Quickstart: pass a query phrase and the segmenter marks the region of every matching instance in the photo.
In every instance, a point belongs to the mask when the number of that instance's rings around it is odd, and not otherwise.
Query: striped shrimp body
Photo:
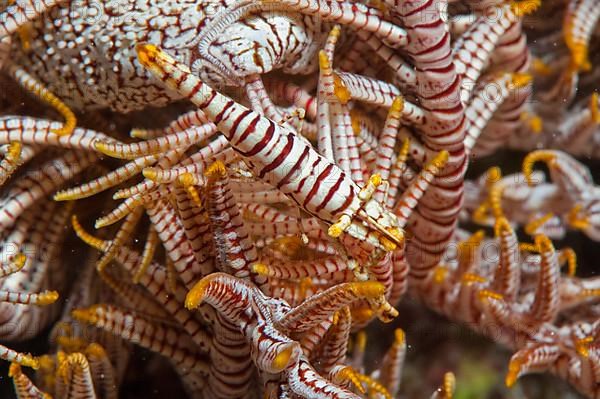
[[[328,230],[331,236],[340,236],[344,231],[352,236],[386,251],[392,250],[402,243],[403,237],[397,217],[371,197],[382,180],[375,174],[362,190],[338,167],[320,155],[291,131],[225,97],[204,84],[183,64],[178,62],[155,46],[141,43],[137,48],[140,62],[166,84],[196,104],[219,128],[238,152],[245,157],[255,175],[276,187],[296,202],[303,209],[329,223],[333,223]]]

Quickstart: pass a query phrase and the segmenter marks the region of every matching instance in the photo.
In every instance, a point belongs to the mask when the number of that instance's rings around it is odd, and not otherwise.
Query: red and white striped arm
[[[392,158],[394,154],[402,110],[404,105],[403,97],[397,97],[392,104],[389,110],[384,127],[379,137],[375,160],[375,167],[373,173],[380,175],[382,179],[389,182],[392,164]],[[389,194],[389,183],[388,186],[382,185],[378,187],[374,195],[375,199],[383,203],[387,202],[385,197]]]
[[[267,91],[260,75],[251,75],[245,78],[245,88],[247,97],[254,111],[263,115],[272,120],[282,123],[284,116],[273,103]]]
[[[107,398],[118,398],[117,377],[115,368],[112,364],[107,352],[99,343],[92,343],[86,347],[84,352],[89,363],[93,381],[95,381],[99,389],[105,394]]]
[[[541,118],[534,113],[533,106],[529,103],[533,90],[532,82],[513,92],[502,104],[488,122],[472,154],[484,156],[494,151],[506,142],[510,137],[512,132],[520,128],[534,135],[541,132],[544,127]],[[500,72],[527,73],[531,68],[531,56],[522,27],[522,21],[512,25],[500,39],[491,57],[491,73]]]
[[[98,141],[94,142],[95,149],[104,154],[113,157],[124,159],[131,159],[160,153],[190,146],[201,142],[207,140],[217,132],[216,126],[210,122],[201,126],[193,126],[185,130],[168,135],[144,141],[126,144],[115,142],[110,142]]]
[[[107,214],[95,220],[95,227],[97,229],[111,225],[123,219],[137,208],[144,205],[146,199],[140,195],[136,195],[128,198]]]
[[[396,203],[396,197],[400,188],[401,182],[404,174],[409,170],[407,164],[411,141],[409,139],[405,138],[398,152],[393,158],[389,173],[388,182],[389,186],[387,190],[387,206],[393,208]]]
[[[148,168],[144,169],[143,173],[145,177],[159,183],[166,183],[173,182],[181,176],[187,173],[202,175],[209,165],[217,161],[227,164],[233,161],[238,156],[229,145],[226,137],[222,136],[218,136],[215,140],[209,142],[198,151],[182,161],[178,164],[167,168]]]
[[[197,263],[190,243],[187,238],[178,214],[167,202],[159,201],[157,203],[147,206],[147,213],[153,223],[160,238],[168,254],[169,258],[173,263],[180,279],[189,289],[196,281],[213,271],[211,266],[205,263],[201,264]]]
[[[98,140],[109,142],[114,142],[115,140],[109,136],[92,130],[80,128],[75,128],[71,134],[67,135],[58,135],[52,132],[61,128],[62,124],[58,122],[54,122],[30,117],[16,116],[5,116],[0,119],[0,144],[8,144],[14,141],[17,141],[24,145],[29,144],[47,146],[57,146],[63,148],[68,148],[92,151],[95,151],[94,142]]]
[[[244,218],[250,218],[255,216],[260,220],[271,223],[289,221],[295,218],[277,209],[273,208],[269,206],[258,203],[253,204],[241,204],[240,209],[244,215]],[[247,217],[250,213],[251,217]]]
[[[7,69],[8,74],[27,91],[39,98],[39,99],[52,107],[62,115],[65,120],[64,124],[59,128],[50,130],[51,132],[59,136],[70,135],[73,131],[77,123],[76,117],[72,110],[40,82],[30,75],[22,68],[14,64],[10,64]]]
[[[4,185],[4,184],[22,162],[21,157],[22,148],[21,143],[17,141],[12,141],[8,146],[4,152],[4,157],[0,163],[0,186]]]
[[[397,328],[394,332],[394,340],[391,346],[386,353],[384,357],[381,365],[376,372],[377,375],[372,374],[371,377],[377,377],[392,397],[396,397],[399,391],[400,385],[400,377],[401,377],[407,348],[405,335],[403,330]]]
[[[561,148],[573,155],[578,156],[588,156],[595,157],[594,153],[597,153],[595,146],[592,144],[595,140],[594,136],[597,134],[600,121],[600,112],[598,112],[599,97],[597,93],[593,93],[588,100],[570,111],[568,116],[562,120],[556,128],[558,133],[556,138],[557,144],[556,148]]]
[[[392,256],[393,274],[392,273],[393,282],[388,299],[388,300],[392,306],[396,306],[402,297],[406,292],[408,288],[408,281],[409,265],[406,259],[406,255],[403,249],[394,250]]]
[[[386,322],[390,321],[397,315],[397,311],[385,300],[384,294],[385,288],[383,284],[373,281],[366,281],[364,282],[354,282],[337,285],[325,291],[311,297],[300,305],[292,309],[277,321],[277,325],[285,331],[294,332],[304,331],[310,329],[314,325],[326,319],[332,314],[346,306],[348,306],[364,299],[369,301],[375,313],[381,320]]]
[[[157,162],[159,157],[153,155],[138,158],[108,173],[81,185],[60,191],[54,195],[54,200],[59,201],[67,201],[86,198],[116,186],[137,175],[145,168]]]
[[[454,393],[456,389],[456,380],[454,374],[450,372],[445,373],[442,385],[431,395],[430,399],[451,399],[454,397]]]
[[[365,76],[358,75],[347,72],[339,72],[338,75],[343,86],[348,92],[351,99],[387,108],[391,107],[396,98],[402,94],[397,87],[390,83]],[[401,110],[402,120],[409,125],[418,126],[424,124],[425,112],[421,107],[404,99]]]
[[[568,67],[575,73],[582,71],[587,71],[591,69],[591,64],[589,58],[589,42],[600,17],[600,4],[592,0],[570,0],[564,19],[564,27],[563,31],[565,42],[571,53],[571,65]]]
[[[316,120],[318,129],[317,134],[317,147],[319,152],[323,157],[331,162],[334,162],[334,155],[332,137],[332,129],[330,117],[330,106],[329,101],[334,95],[333,91],[334,81],[333,72],[329,58],[324,50],[319,53],[319,78],[317,90]]]
[[[351,313],[348,307],[344,307],[334,314],[333,319],[329,328],[325,334],[320,352],[320,366],[324,374],[330,372],[336,365],[345,363],[346,355],[348,348],[349,337],[352,325]]]
[[[360,397],[352,392],[326,380],[317,373],[302,355],[296,367],[291,368],[288,373],[290,387],[294,392],[302,397],[320,399],[360,399]]]
[[[220,271],[226,272],[238,278],[247,278],[259,285],[265,281],[252,272],[252,265],[258,261],[258,255],[230,189],[230,184],[225,165],[220,162],[216,162],[209,167],[205,173],[207,177],[206,203],[207,213],[211,224],[213,245],[215,249],[217,266]]]
[[[16,394],[18,399],[38,398],[45,399],[49,399],[52,397],[50,395],[42,391],[36,387],[26,374],[22,372],[20,365],[17,363],[11,363],[8,376],[12,378]]]
[[[185,147],[178,149],[169,151],[161,155],[158,160],[155,167],[142,169],[142,174],[145,174],[147,169],[149,172],[149,176],[138,184],[118,190],[113,195],[113,199],[123,199],[135,196],[145,196],[160,187],[158,183],[151,179],[149,177],[154,177],[153,171],[167,170],[179,162],[184,157],[187,147]]]
[[[499,115],[499,109],[503,106],[505,102],[510,102],[510,107],[515,107],[519,108],[521,100],[515,104],[513,96],[517,96],[522,97],[522,100],[527,97],[530,92],[529,86],[531,79],[530,75],[514,73],[516,74],[504,74],[493,79],[486,81],[482,88],[474,93],[469,104],[465,110],[465,116],[468,123],[468,128],[464,143],[466,151],[471,152],[476,145],[481,133],[489,126],[489,122],[495,117],[499,118],[504,115]],[[488,142],[492,137],[496,140],[505,139],[507,134],[506,130],[495,136],[493,132],[488,132]],[[517,118],[520,118],[520,110],[517,108]],[[486,153],[477,153],[478,157]],[[505,115],[507,110],[503,109]]]
[[[259,263],[253,265],[253,271],[259,275],[274,278],[289,280],[298,280],[315,276],[328,276],[332,284],[351,281],[354,277],[348,266],[349,261],[344,259],[339,256],[332,256],[314,260],[303,260],[299,261],[278,259],[263,252]]]
[[[58,298],[58,292],[54,291],[48,291],[37,293],[13,292],[4,290],[0,290],[0,301],[5,302],[16,304],[34,305],[43,306],[51,304],[55,302]]]
[[[194,317],[194,315],[183,306],[182,301],[185,297],[186,289],[180,285],[174,295],[168,293],[166,289],[166,281],[167,277],[165,268],[151,261],[148,265],[144,274],[140,275],[139,281],[146,291],[169,313],[173,316],[191,338],[200,350],[208,352],[210,347],[210,341],[205,331],[202,326]],[[119,264],[129,273],[133,276],[139,264],[142,260],[140,255],[136,252],[126,247],[120,247],[115,256],[115,261]],[[74,216],[72,223],[74,229],[79,238],[87,244],[101,251],[105,251],[111,243],[94,237],[84,230]]]
[[[95,394],[94,383],[92,379],[90,368],[87,359],[83,353],[76,352],[71,354],[66,354],[56,361],[56,371],[57,377],[55,381],[55,394],[65,398],[72,399],[76,398],[75,392],[80,393],[85,397],[93,397]]]
[[[519,293],[520,283],[521,277],[520,272],[518,240],[516,234],[504,216],[497,219],[494,227],[495,235],[499,242],[499,260],[492,284],[492,289],[502,295],[507,301],[512,302],[516,301]]]
[[[476,21],[465,34],[461,35],[453,44],[453,62],[457,72],[461,77],[461,85],[460,94],[462,103],[465,105],[469,103],[473,90],[475,89],[481,75],[489,64],[492,57],[501,40],[508,30],[519,23],[508,5],[496,10],[491,10],[485,14],[478,17]],[[496,18],[493,17],[487,13],[493,13]]]
[[[2,210],[0,213],[0,231],[12,226],[18,217],[40,199],[58,189],[68,181],[72,179],[94,162],[98,158],[92,153],[82,153],[69,152],[57,158],[51,160],[43,164],[38,168],[30,170],[21,177],[18,182],[11,186],[1,204]]]
[[[417,79],[416,74],[411,65],[407,62],[392,49],[387,46],[378,38],[373,33],[362,31],[358,31],[357,36],[365,43],[391,68],[395,75],[395,82],[402,90],[414,88],[417,83]],[[352,64],[352,68],[347,71],[356,71],[356,67]],[[363,71],[362,75],[366,75]]]
[[[579,278],[563,275],[559,284],[560,302],[560,311],[571,309],[581,305],[595,301],[600,295],[600,277]]]
[[[252,353],[252,359],[258,369],[271,373],[280,373],[294,365],[301,353],[300,345],[286,336],[273,326],[273,313],[276,307],[284,306],[282,310],[289,308],[285,304],[266,297],[253,284],[223,273],[214,273],[204,278],[196,284],[186,297],[186,307],[193,309],[203,302],[211,304],[230,322],[237,326],[253,348]],[[249,313],[248,309],[253,309]]]
[[[178,329],[154,321],[150,321],[143,317],[132,312],[121,309],[112,305],[96,305],[87,309],[76,309],[72,311],[73,318],[79,321],[97,327],[166,357],[170,359],[176,367],[206,376],[208,372],[208,365],[203,355],[191,351],[185,343],[191,339]]]
[[[463,106],[460,97],[461,79],[454,66],[450,35],[447,22],[443,18],[444,0],[415,0],[395,1],[389,0],[392,20],[404,26],[410,40],[405,49],[412,59],[416,71],[418,84],[417,93],[419,104],[425,111],[424,123],[417,127],[418,132],[426,150],[426,162],[435,157],[438,151],[445,150],[449,152],[449,159],[445,167],[434,179],[429,190],[421,199],[411,219],[411,225],[414,236],[407,253],[409,262],[412,266],[411,275],[418,280],[425,279],[438,263],[455,229],[462,203],[463,189],[463,178],[467,165],[467,159],[463,144],[465,135],[466,125]]]
[[[130,135],[131,137],[145,140],[158,138],[159,137],[169,135],[186,130],[194,126],[200,126],[209,122],[205,115],[199,110],[192,110],[180,116],[169,124],[166,128],[160,129],[145,129],[135,128],[131,130]]]
[[[181,221],[181,224],[191,248],[197,263],[201,265],[203,269],[212,270],[214,266],[213,265],[212,238],[210,229],[209,218],[204,203],[198,204],[196,196],[190,193],[190,187],[185,185],[179,185],[175,190],[176,210]],[[194,186],[192,190],[197,190]]]
[[[400,27],[382,19],[381,12],[376,9],[368,7],[360,3],[350,3],[334,1],[318,0],[266,0],[262,2],[267,6],[274,3],[278,5],[283,5],[304,14],[319,16],[326,21],[350,26],[356,29],[374,33],[385,43],[390,46],[396,48],[407,45],[408,38],[406,32]]]
[[[535,238],[535,246],[540,255],[540,270],[537,285],[534,296],[534,300],[526,317],[530,325],[539,325],[545,322],[550,323],[555,320],[559,309],[559,287],[560,267],[558,263],[558,258],[552,242],[546,237],[538,234]]]
[[[508,367],[508,371],[504,381],[508,387],[512,387],[518,378],[532,372],[540,372],[544,370],[548,370],[560,355],[560,350],[556,345],[540,343],[529,347],[523,348],[512,356]]]
[[[121,246],[127,243],[129,239],[134,236],[134,233],[137,226],[142,217],[144,209],[141,206],[134,209],[128,214],[116,233],[114,238],[111,241],[109,246],[97,263],[96,266],[97,271],[102,275],[104,269],[112,260]]]

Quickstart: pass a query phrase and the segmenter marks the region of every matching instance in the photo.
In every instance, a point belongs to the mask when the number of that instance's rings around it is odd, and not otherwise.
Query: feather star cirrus
[[[600,277],[577,277],[575,250],[552,243],[577,229],[591,241],[600,240],[600,193],[587,166],[574,157],[600,157],[598,42],[600,3],[596,0],[367,0],[124,0],[120,1],[10,0],[0,5],[0,69],[19,92],[0,111],[0,164],[1,306],[0,337],[3,342],[31,339],[50,329],[50,352],[31,354],[0,346],[0,358],[9,362],[17,398],[116,398],[127,370],[133,344],[165,357],[191,398],[397,398],[407,345],[404,332],[398,328],[378,367],[367,370],[365,328],[376,318],[387,324],[399,314],[395,308],[405,295],[514,351],[504,379],[509,388],[524,374],[550,372],[587,397],[600,399]],[[504,147],[526,151],[521,172],[503,176],[498,166],[475,179],[465,179],[470,160],[493,154]],[[448,371],[431,397],[451,399],[455,389],[454,373]],[[17,101],[36,96],[35,104],[19,112]],[[532,169],[537,162],[546,164],[548,176]],[[94,216],[97,235],[85,227]],[[87,243],[84,259],[72,259]],[[475,223],[491,228],[472,232]],[[136,122],[127,139],[123,129]],[[496,257],[485,254],[493,246]]]

